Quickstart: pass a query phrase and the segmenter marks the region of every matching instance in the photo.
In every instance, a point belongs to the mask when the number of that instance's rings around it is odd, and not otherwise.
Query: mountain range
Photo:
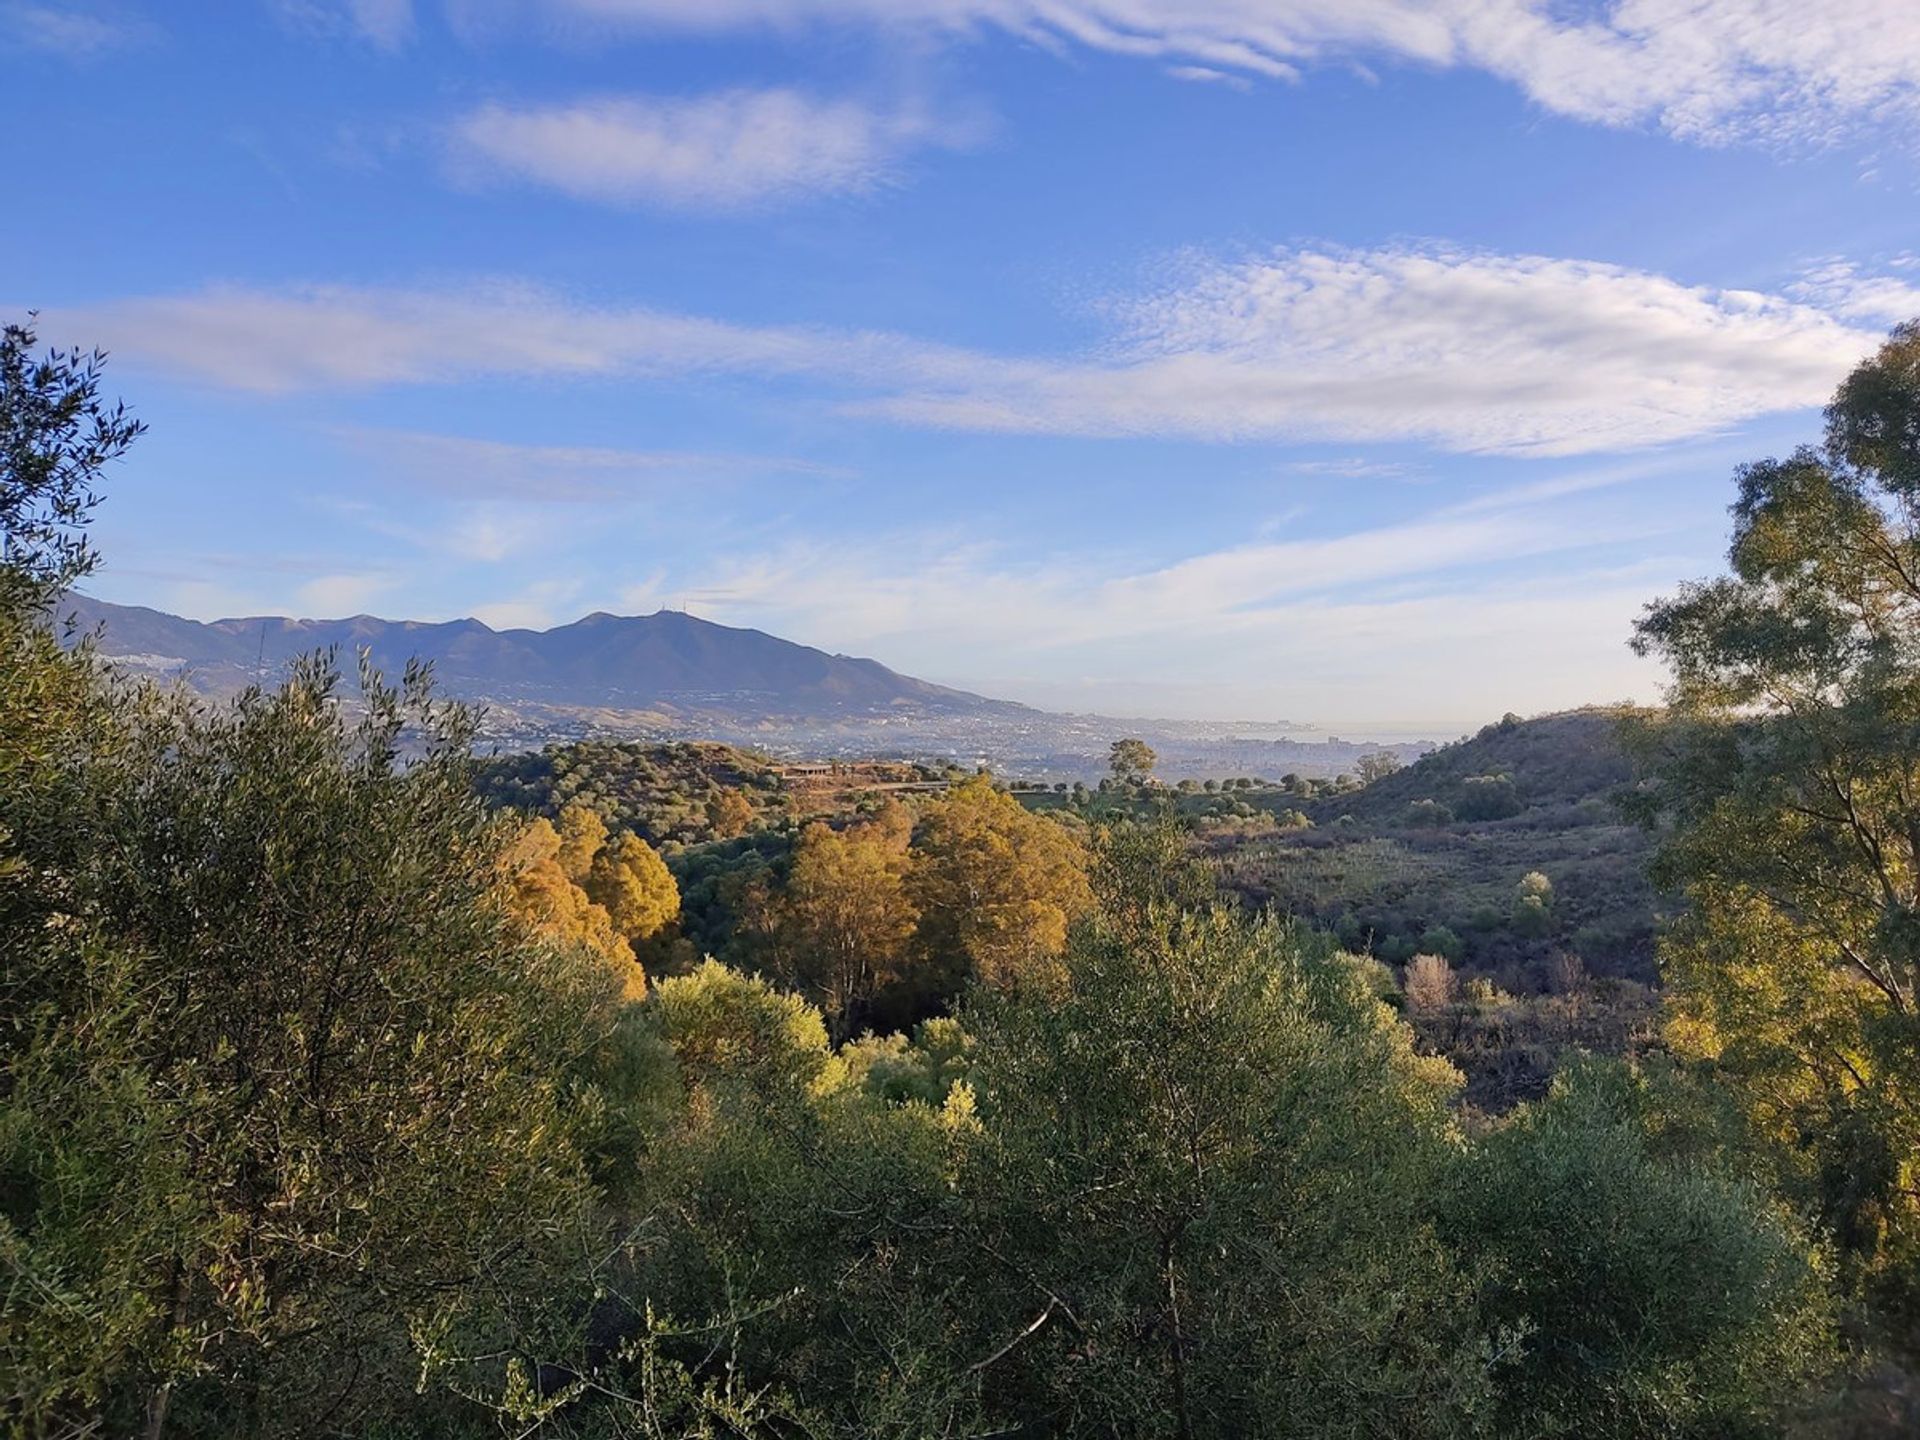
[[[832,654],[753,630],[726,626],[671,610],[638,617],[596,613],[549,630],[495,629],[472,617],[439,623],[387,620],[364,615],[330,621],[259,616],[200,622],[143,607],[115,605],[75,593],[61,607],[80,632],[97,632],[101,654],[147,670],[183,677],[196,688],[219,693],[280,674],[297,655],[332,646],[347,660],[362,647],[388,675],[397,675],[411,657],[431,662],[438,686],[456,698],[637,711],[716,711],[742,718],[832,719],[900,714],[959,717],[1022,712],[1023,707],[904,676],[871,659]]]

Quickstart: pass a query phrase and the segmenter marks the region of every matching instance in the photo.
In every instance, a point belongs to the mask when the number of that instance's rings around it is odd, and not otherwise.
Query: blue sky
[[[1719,563],[1732,466],[1816,437],[1822,399],[1893,322],[1920,313],[1920,12],[1904,0],[1617,0],[369,0],[0,0],[0,96],[17,208],[0,231],[0,305],[41,311],[44,339],[109,346],[114,384],[152,425],[101,514],[99,595],[195,615],[367,613],[533,625],[674,606],[1054,709],[1437,729],[1589,701],[1656,698],[1659,680],[1624,645],[1642,602]]]

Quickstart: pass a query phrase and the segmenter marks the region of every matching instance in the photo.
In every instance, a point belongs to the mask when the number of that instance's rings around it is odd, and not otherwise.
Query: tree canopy
[[[1141,739],[1130,737],[1114,741],[1109,751],[1109,768],[1115,778],[1125,781],[1141,780],[1151,773],[1157,761],[1156,752]]]
[[[1672,667],[1671,715],[1642,723],[1638,738],[1659,780],[1641,806],[1670,825],[1659,872],[1691,897],[1691,908],[1664,946],[1675,1045],[1739,1092],[1758,1131],[1771,1139],[1791,1189],[1814,1206],[1868,1284],[1911,1325],[1920,1315],[1920,865],[1920,390],[1920,325],[1905,325],[1845,381],[1828,410],[1825,443],[1740,469],[1727,577],[1692,584],[1647,609],[1635,643]]]

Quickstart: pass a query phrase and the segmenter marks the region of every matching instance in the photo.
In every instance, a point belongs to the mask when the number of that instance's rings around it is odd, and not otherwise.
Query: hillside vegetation
[[[594,810],[610,825],[635,832],[655,845],[719,838],[775,823],[791,812],[777,765],[764,756],[716,742],[588,742],[490,758],[476,764],[475,789],[491,804],[555,818],[570,804]]]
[[[1344,815],[1378,826],[1447,823],[1448,816],[1409,814],[1409,807],[1425,801],[1444,808],[1453,820],[1472,822],[1506,819],[1526,812],[1534,824],[1566,822],[1561,812],[1584,806],[1589,818],[1634,776],[1621,740],[1621,722],[1630,712],[1617,707],[1598,707],[1523,719],[1512,714],[1469,737],[1435,749],[1410,765],[1374,780],[1356,793],[1319,800],[1311,812],[1322,824]]]
[[[1546,989],[1554,959],[1571,953],[1591,974],[1650,982],[1660,900],[1645,873],[1651,840],[1618,806],[1634,773],[1623,745],[1624,711],[1589,710],[1523,720],[1510,718],[1358,788],[1296,801],[1316,823],[1263,835],[1227,836],[1212,842],[1228,883],[1250,898],[1331,927],[1347,942],[1398,965],[1435,945],[1425,938],[1437,929],[1448,959],[1486,972],[1505,988],[1525,992]],[[1550,881],[1550,905],[1519,906],[1521,881],[1536,872]]]

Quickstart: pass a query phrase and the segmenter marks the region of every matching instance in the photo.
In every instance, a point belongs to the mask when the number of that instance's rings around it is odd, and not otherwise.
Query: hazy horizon
[[[1048,685],[917,673],[912,664],[877,655],[856,655],[824,644],[814,646],[829,653],[876,661],[901,674],[997,700],[1014,701],[1054,713],[1092,715],[1119,721],[1215,726],[1279,738],[1343,738],[1396,744],[1447,740],[1467,734],[1512,709],[1490,696],[1483,711],[1466,718],[1409,715],[1360,717],[1321,717],[1308,714],[1261,714],[1252,709],[1208,708],[1218,693],[1212,690],[1167,699],[1172,708],[1152,712],[1109,709],[1083,703],[1093,687],[1066,681],[1049,691]],[[469,615],[405,616],[367,611],[348,615],[284,615],[272,617],[322,625],[367,618],[389,623],[447,624],[477,618]],[[181,617],[207,624],[271,617],[258,612],[250,615],[205,614]],[[1551,710],[1565,710],[1639,700],[1637,696],[1577,701]],[[693,614],[694,619],[710,619],[670,606],[643,614],[616,618],[646,618],[655,614]],[[588,617],[575,616],[551,626],[490,628],[556,629]],[[1045,696],[1055,692],[1063,699],[1052,703]]]

